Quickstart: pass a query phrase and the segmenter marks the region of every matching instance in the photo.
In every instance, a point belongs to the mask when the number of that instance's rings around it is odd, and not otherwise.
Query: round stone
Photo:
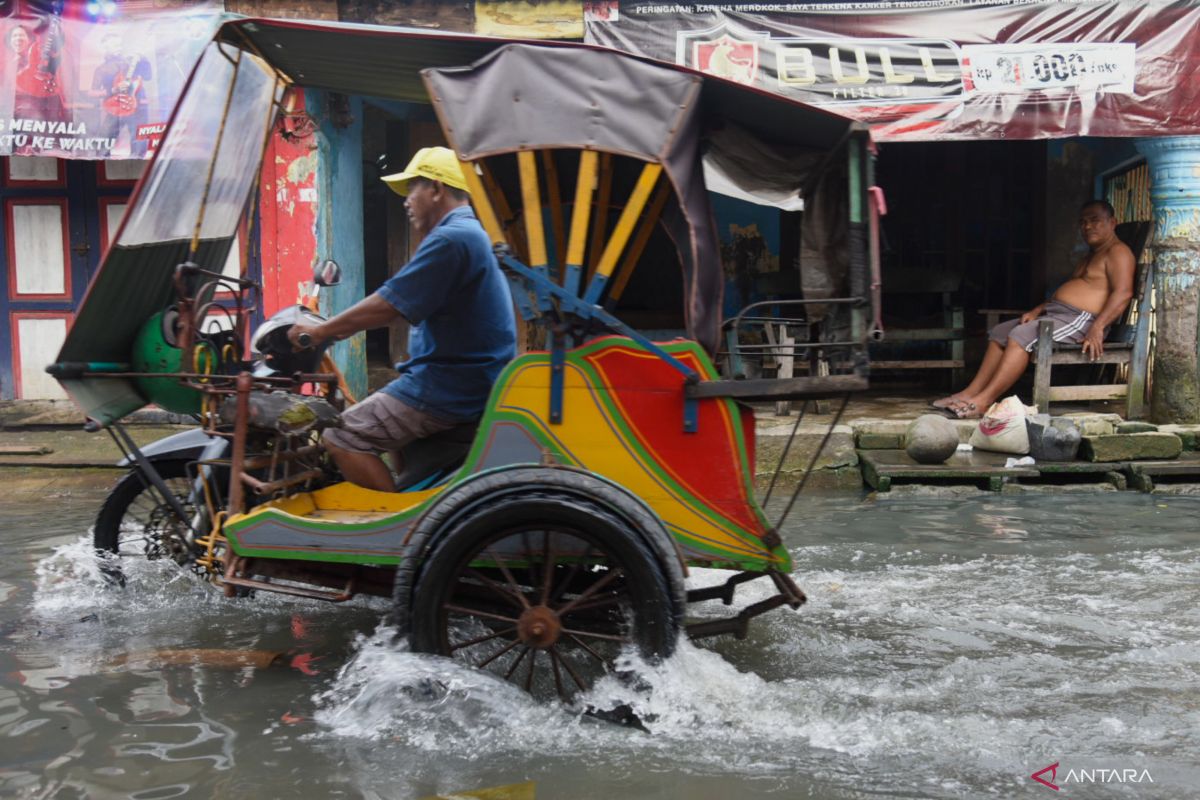
[[[959,443],[958,431],[953,423],[947,418],[937,415],[927,414],[919,417],[909,425],[906,434],[906,453],[918,463],[927,464],[943,463],[955,452]]]

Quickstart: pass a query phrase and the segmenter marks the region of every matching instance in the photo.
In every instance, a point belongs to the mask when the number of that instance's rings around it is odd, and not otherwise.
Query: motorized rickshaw
[[[97,545],[108,557],[171,556],[233,595],[267,591],[339,602],[362,592],[393,598],[393,622],[412,647],[489,669],[537,694],[570,698],[612,667],[626,646],[653,658],[670,655],[678,636],[744,635],[748,619],[780,606],[799,607],[806,598],[792,578],[789,553],[755,497],[753,400],[836,396],[865,387],[870,294],[869,135],[848,120],[731,81],[601,48],[295,21],[240,19],[226,23],[202,56],[55,364],[50,368],[87,417],[90,429],[109,431],[136,464],[137,481],[126,492],[151,497],[155,522],[111,527]],[[465,457],[442,477],[410,476],[391,494],[340,481],[316,442],[343,400],[334,372],[312,361],[297,370],[257,371],[247,345],[257,286],[220,272],[240,221],[250,214],[264,147],[292,85],[432,104],[447,141],[462,161],[477,214],[493,242],[531,344],[498,378],[482,420],[453,434],[469,443]],[[712,357],[730,338],[722,333],[720,249],[706,187],[745,197],[803,197],[807,248],[831,266],[826,290],[786,301],[819,320],[797,352],[821,368],[789,379],[721,377]],[[622,299],[639,272],[681,272],[684,337],[655,343],[619,319]],[[204,426],[183,467],[161,475],[163,447],[137,449],[120,420],[150,403],[194,414]],[[688,622],[687,604],[721,598],[729,605],[738,586],[757,578],[771,583],[775,593],[723,619]],[[693,565],[733,571],[722,586],[687,591],[684,577]]]

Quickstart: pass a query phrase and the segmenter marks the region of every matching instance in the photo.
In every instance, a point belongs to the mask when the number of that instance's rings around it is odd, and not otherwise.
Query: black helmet
[[[288,332],[294,324],[319,324],[325,322],[326,318],[301,305],[295,305],[281,310],[260,325],[255,331],[251,340],[251,349],[259,363],[256,374],[274,373],[284,375],[296,373],[314,373],[318,371],[327,343],[296,351],[288,338]]]

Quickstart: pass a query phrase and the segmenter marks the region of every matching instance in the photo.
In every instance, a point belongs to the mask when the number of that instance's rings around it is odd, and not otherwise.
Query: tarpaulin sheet
[[[162,138],[168,117],[191,70],[223,18],[220,2],[200,2],[178,10],[132,10],[123,3],[106,16],[103,4],[32,0],[19,4],[14,14],[0,19],[0,155],[48,156],[70,159],[145,158]]]
[[[904,140],[1200,135],[1200,2],[1053,2],[922,0],[826,3],[676,3],[624,1],[585,3],[585,40],[684,65],[839,112],[870,124],[875,139]]]

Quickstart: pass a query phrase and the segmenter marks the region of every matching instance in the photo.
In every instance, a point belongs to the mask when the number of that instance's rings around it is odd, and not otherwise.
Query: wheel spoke
[[[527,645],[521,652],[504,676],[506,680],[510,679],[515,672],[526,655],[530,652],[530,649]]]
[[[611,583],[624,573],[620,568],[613,568],[608,571],[608,574],[595,582],[574,599],[561,608],[557,610],[560,616],[565,615],[576,606],[601,589]]]
[[[555,563],[555,555],[550,546],[550,535],[549,531],[543,531],[543,556],[542,561],[543,581],[542,592],[540,601],[542,605],[548,605]]]
[[[536,661],[537,650],[535,649],[530,651],[530,655],[529,664],[524,686],[526,692],[531,692],[532,688]]]
[[[568,634],[569,638],[576,644],[588,653],[594,658],[604,664],[606,668],[611,670],[613,666],[612,662],[602,656],[590,646],[572,634]],[[564,659],[564,665],[566,664]]]
[[[516,626],[512,626],[486,635],[481,636],[459,643],[450,645],[450,651],[452,652],[459,649],[475,645],[516,631]]]
[[[467,607],[451,603],[447,603],[443,607],[448,611],[475,616],[498,620],[515,624],[517,623],[517,619],[492,612]]]
[[[483,661],[475,665],[478,668],[482,668],[520,644],[519,640],[515,639],[500,650]]]
[[[465,574],[474,577],[488,587],[505,598],[511,603],[515,604],[517,608],[524,608],[528,607],[528,603],[522,595],[518,595],[489,578],[477,569],[472,568],[468,568]]]
[[[628,643],[632,640],[626,637],[616,635],[562,628],[562,633],[574,636],[586,636],[586,637],[618,642],[623,643]]]
[[[516,595],[520,600],[524,608],[529,608],[530,605],[521,588],[514,578],[511,572],[502,560],[496,558],[490,547],[485,550],[487,555],[494,560],[500,570],[514,590]]]
[[[550,598],[545,604],[551,605],[559,600],[574,580],[579,571],[583,565],[591,556],[593,549],[589,546],[582,559],[575,562],[571,567],[565,580],[561,582]]]
[[[559,655],[556,649],[551,649],[552,656],[556,661],[561,663],[571,677],[581,690],[587,691],[588,687],[580,677],[576,671],[571,665],[568,660]]]
[[[579,604],[575,606],[571,609],[571,613],[575,613],[587,610],[605,607],[620,603],[626,594],[622,592],[602,598]],[[561,617],[564,612],[559,612]]]
[[[565,701],[569,699],[564,689],[559,664],[559,659],[555,647],[552,646],[547,652],[550,658],[556,690],[560,697]]]

